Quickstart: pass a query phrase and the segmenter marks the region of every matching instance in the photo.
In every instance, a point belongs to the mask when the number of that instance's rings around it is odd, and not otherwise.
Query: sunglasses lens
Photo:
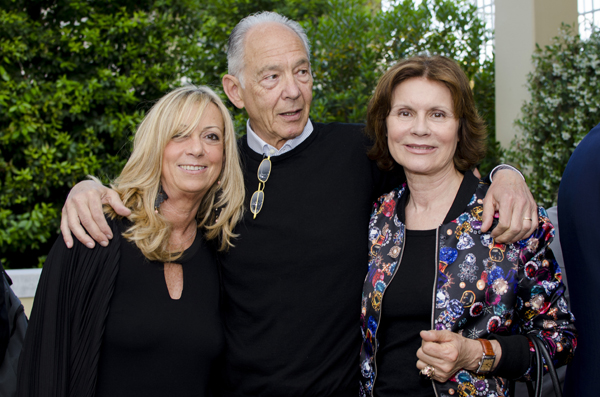
[[[255,191],[251,198],[250,205],[250,209],[253,214],[256,214],[261,211],[263,205],[264,199],[264,192],[260,191]]]
[[[271,170],[271,163],[269,159],[267,158],[268,159],[263,159],[258,169],[258,178],[260,182],[266,182],[269,177]]]

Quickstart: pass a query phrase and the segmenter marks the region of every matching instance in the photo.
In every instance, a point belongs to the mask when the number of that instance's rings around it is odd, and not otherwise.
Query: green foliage
[[[553,44],[544,48],[537,48],[533,58],[535,70],[528,77],[528,88],[531,94],[531,100],[522,107],[523,116],[517,123],[523,133],[522,137],[513,141],[512,148],[506,154],[508,161],[513,162],[523,170],[527,171],[529,186],[536,200],[542,205],[549,207],[556,204],[557,194],[562,174],[573,151],[589,130],[600,122],[598,79],[600,72],[600,32],[594,32],[588,40],[583,40],[568,26],[564,25],[560,35],[554,39]]]
[[[398,2],[388,11],[374,10],[368,1],[350,0],[208,0],[0,0],[0,255],[4,263],[14,267],[38,266],[58,232],[60,211],[69,189],[88,174],[99,176],[105,182],[117,176],[129,154],[132,132],[152,103],[170,89],[187,82],[206,84],[221,92],[221,78],[227,69],[225,49],[230,31],[241,18],[262,10],[273,10],[298,21],[306,28],[313,45],[312,62],[315,80],[311,117],[318,121],[364,122],[367,103],[381,73],[399,59],[420,53],[442,54],[457,59],[474,84],[475,95],[489,126],[493,127],[493,63],[480,62],[481,43],[486,35],[482,22],[475,16],[475,7],[465,0],[423,0],[419,7],[409,0]],[[245,113],[231,106],[238,133],[245,133]]]

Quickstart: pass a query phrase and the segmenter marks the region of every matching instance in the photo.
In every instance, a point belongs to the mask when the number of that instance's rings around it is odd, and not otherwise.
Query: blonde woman
[[[233,228],[241,217],[244,189],[232,122],[228,111],[215,93],[206,87],[187,86],[175,90],[160,99],[149,112],[136,132],[132,154],[113,186],[132,213],[125,219],[105,207],[114,238],[107,247],[97,245],[92,251],[77,241],[71,250],[58,238],[46,261],[36,296],[19,373],[19,396],[166,396],[207,396],[211,368],[223,345],[222,327],[219,314],[219,280],[214,250],[224,251],[233,245]]]

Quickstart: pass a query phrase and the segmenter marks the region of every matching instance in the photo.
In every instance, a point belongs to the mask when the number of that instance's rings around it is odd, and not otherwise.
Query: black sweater
[[[369,144],[360,125],[314,123],[314,132],[295,149],[280,156],[272,157],[272,170],[265,188],[264,206],[256,218],[248,211],[236,231],[240,236],[228,254],[222,257],[222,279],[225,296],[224,316],[226,340],[223,396],[355,396],[358,392],[358,361],[360,345],[359,317],[361,288],[367,269],[367,236],[369,216],[374,198],[399,184],[403,176],[383,175],[365,153]],[[246,209],[252,194],[258,187],[257,170],[262,156],[249,149],[245,136],[240,141],[246,188]]]

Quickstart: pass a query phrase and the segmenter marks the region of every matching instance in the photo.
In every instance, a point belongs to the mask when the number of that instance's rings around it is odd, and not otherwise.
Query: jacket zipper
[[[438,279],[439,255],[439,233],[441,228],[441,224],[436,230],[436,240],[435,263],[435,272],[433,288],[433,292],[431,322],[431,330],[435,329],[434,326],[435,315],[436,293],[436,287]],[[432,385],[436,397],[439,397],[437,389],[434,381],[435,380],[431,379]]]
[[[402,234],[404,237],[401,244],[401,252],[399,260],[395,270],[391,278],[388,283],[388,288],[394,278],[402,261],[404,250],[404,246],[406,237],[404,224],[402,224]],[[373,357],[373,362],[375,373],[375,377],[371,389],[370,395],[373,397],[375,383],[377,378],[377,370],[376,357],[379,346],[376,347]],[[377,336],[380,324],[382,313],[380,309],[377,329],[374,336],[375,342],[377,344]],[[382,294],[381,301],[381,308],[383,308],[383,302],[385,293],[387,290],[387,286]]]

